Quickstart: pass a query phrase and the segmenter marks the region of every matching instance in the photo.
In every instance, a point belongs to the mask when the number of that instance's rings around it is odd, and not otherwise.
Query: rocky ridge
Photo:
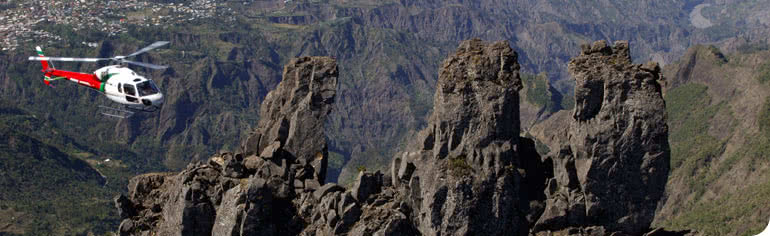
[[[456,52],[444,61],[439,71],[433,111],[426,128],[419,132],[405,151],[397,155],[386,173],[361,171],[350,188],[323,182],[328,155],[322,126],[336,95],[337,64],[329,58],[307,57],[293,60],[284,68],[284,80],[265,99],[257,129],[243,144],[241,153],[226,153],[214,156],[206,163],[192,164],[179,174],[148,174],[136,177],[129,183],[129,195],[115,198],[122,220],[120,232],[125,235],[159,234],[164,235],[471,235],[551,235],[554,231],[569,234],[639,234],[647,232],[668,175],[668,149],[664,107],[658,83],[659,69],[654,64],[634,65],[630,63],[627,43],[618,43],[612,48],[601,42],[585,48],[582,55],[572,60],[570,67],[577,80],[575,114],[564,139],[556,139],[560,146],[541,158],[535,149],[535,141],[520,136],[519,91],[522,87],[517,54],[504,41],[489,43],[476,39],[462,42]],[[625,201],[636,202],[631,204],[617,204]]]
[[[296,196],[319,188],[323,183],[328,156],[322,124],[330,111],[336,95],[338,71],[336,61],[327,57],[303,57],[291,60],[284,69],[283,80],[276,89],[268,94],[261,109],[261,120],[256,130],[244,141],[242,153],[224,153],[213,157],[206,163],[193,163],[179,174],[157,173],[141,175],[132,179],[129,184],[129,196],[116,197],[116,203],[122,220],[120,228],[121,234],[199,235],[280,234],[293,234],[295,229],[301,229],[305,221],[296,216],[292,202]]]
[[[628,42],[618,41],[611,47],[603,40],[590,45],[584,45],[581,55],[570,60],[569,69],[576,81],[575,94],[576,104],[571,118],[561,114],[554,115],[557,119],[569,121],[569,128],[565,130],[553,130],[552,123],[547,122],[533,128],[533,132],[541,135],[539,139],[548,140],[550,152],[546,158],[553,160],[554,178],[547,181],[545,211],[535,226],[535,230],[548,229],[598,227],[599,232],[622,232],[634,235],[642,234],[649,228],[659,201],[663,195],[669,171],[670,154],[664,102],[659,81],[663,79],[659,67],[655,61],[641,65],[631,63]]]

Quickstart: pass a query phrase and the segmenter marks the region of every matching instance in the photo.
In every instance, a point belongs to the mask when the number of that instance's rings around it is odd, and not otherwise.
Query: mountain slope
[[[745,235],[759,233],[766,225],[770,213],[761,209],[770,207],[770,189],[768,184],[770,165],[770,138],[768,121],[770,117],[770,86],[767,82],[767,69],[770,65],[766,60],[770,55],[770,51],[759,51],[723,54],[714,46],[697,46],[690,49],[681,60],[666,67],[665,72],[669,84],[666,92],[667,110],[670,116],[672,156],[672,172],[667,188],[667,199],[656,219],[656,224],[677,228],[692,228],[709,235]]]
[[[39,70],[25,59],[29,51],[2,52],[8,71],[2,78],[3,99],[21,99],[26,104],[34,104],[37,111],[72,120],[60,127],[72,127],[83,118],[93,126],[87,129],[71,128],[67,133],[81,133],[88,142],[105,141],[129,144],[133,150],[153,163],[164,163],[166,167],[176,169],[220,151],[237,149],[236,140],[245,136],[242,132],[253,123],[262,97],[279,82],[280,66],[294,56],[331,56],[339,59],[342,73],[337,110],[343,111],[330,118],[329,135],[335,164],[332,179],[350,180],[358,167],[382,168],[409,133],[422,127],[431,107],[430,91],[435,87],[437,61],[461,40],[474,37],[490,40],[509,40],[521,54],[523,71],[533,73],[547,72],[547,79],[556,88],[569,91],[566,69],[567,58],[577,54],[580,43],[597,39],[625,39],[636,45],[631,54],[643,59],[655,57],[665,62],[676,57],[693,42],[719,41],[735,36],[735,32],[726,34],[710,34],[718,27],[750,27],[762,25],[762,21],[745,21],[729,20],[742,15],[761,16],[766,4],[755,2],[750,7],[735,3],[715,4],[701,9],[706,19],[713,19],[716,26],[703,29],[690,27],[689,11],[702,1],[668,1],[652,3],[633,1],[595,2],[590,3],[523,1],[513,4],[502,1],[298,1],[287,2],[214,2],[235,11],[231,17],[219,21],[200,19],[172,25],[152,26],[128,25],[125,33],[105,38],[104,33],[93,30],[75,31],[68,25],[47,24],[38,27],[67,39],[43,48],[48,55],[77,56],[108,56],[130,52],[155,40],[171,40],[171,47],[141,56],[138,60],[171,65],[171,69],[161,72],[145,72],[158,81],[167,94],[167,105],[158,115],[138,116],[126,121],[106,121],[89,116],[96,113],[90,103],[109,104],[94,93],[66,85],[54,92],[42,89],[35,73]],[[712,10],[730,8],[742,9],[723,21],[713,18]],[[98,67],[92,65],[59,63],[63,68],[88,72]],[[58,97],[72,97],[65,105],[47,103]],[[100,42],[97,50],[87,48],[79,42]],[[537,117],[544,103],[533,105],[531,117]],[[118,13],[132,16],[142,11],[129,9]],[[762,35],[760,30],[742,36]],[[31,49],[32,45],[25,44],[19,49]]]
[[[105,177],[88,163],[74,155],[88,155],[88,150],[76,149],[79,145],[71,143],[68,137],[60,133],[61,131],[46,124],[24,111],[7,104],[1,104],[0,109],[4,115],[0,120],[0,189],[0,210],[3,214],[0,218],[0,234],[20,234],[33,235],[56,234],[84,234],[90,232],[101,234],[112,231],[116,224],[117,216],[112,209],[112,204],[109,198],[115,191],[115,184],[125,184],[125,182]],[[108,167],[114,163],[93,161],[105,172],[120,168]],[[115,182],[108,186],[108,181]]]
[[[250,28],[218,27],[204,24],[196,27],[191,33],[171,33],[148,29],[134,29],[129,35],[157,35],[152,38],[171,38],[172,44],[169,49],[162,49],[140,58],[140,60],[171,65],[171,69],[163,72],[144,71],[163,88],[166,98],[165,107],[156,114],[141,114],[126,120],[115,120],[83,115],[98,113],[92,103],[110,105],[107,101],[91,91],[69,84],[56,84],[57,88],[52,90],[41,85],[35,74],[38,65],[31,63],[6,64],[4,88],[7,100],[21,98],[35,110],[57,116],[79,118],[59,120],[69,133],[86,133],[83,139],[96,143],[93,137],[106,137],[103,141],[129,144],[135,152],[153,162],[163,162],[169,168],[180,168],[192,160],[206,158],[198,155],[238,149],[237,141],[257,118],[255,114],[266,92],[278,83],[280,70],[276,65],[283,62],[286,55],[330,55],[340,60],[340,70],[351,72],[343,75],[339,90],[343,92],[335,106],[343,112],[335,113],[329,120],[330,149],[338,158],[330,176],[333,181],[344,165],[353,166],[343,171],[343,179],[353,178],[346,172],[365,165],[371,169],[383,167],[405,136],[422,125],[432,106],[428,91],[434,86],[435,78],[424,75],[435,74],[436,64],[444,45],[428,46],[417,37],[391,30],[365,27],[349,19],[340,19],[331,26],[323,24],[307,26],[298,30],[275,29],[260,23],[241,22]],[[114,41],[105,41],[95,53],[74,44],[71,49],[45,48],[46,55],[76,55],[104,57],[129,51],[143,44],[132,37],[128,36]],[[538,98],[541,104],[534,104],[523,110],[544,117],[550,112],[540,108],[547,103],[557,103]],[[63,69],[86,71],[97,69],[94,65],[57,63]],[[77,97],[72,106],[49,102],[49,97]],[[547,77],[537,77],[539,87],[548,91]],[[24,60],[22,55],[7,55],[8,62]],[[93,126],[76,125],[84,120]]]
[[[562,91],[570,90],[566,71],[567,59],[579,53],[579,43],[599,39],[623,39],[632,41],[635,59],[654,58],[659,61],[670,62],[677,58],[693,43],[720,42],[723,49],[746,49],[767,34],[767,1],[599,1],[590,2],[524,1],[511,2],[490,0],[480,1],[336,1],[332,0],[308,1],[294,0],[287,3],[280,1],[213,1],[235,11],[226,18],[204,18],[171,25],[128,25],[126,32],[113,36],[95,29],[75,31],[73,25],[41,23],[36,27],[63,37],[61,41],[35,40],[25,43],[16,52],[0,51],[0,99],[18,104],[39,117],[56,117],[50,120],[79,143],[88,143],[93,152],[123,153],[128,170],[140,172],[180,169],[195,160],[204,160],[218,152],[238,150],[240,141],[258,118],[256,114],[265,95],[280,82],[281,66],[293,57],[326,55],[338,58],[341,74],[335,111],[327,121],[331,165],[329,179],[346,182],[353,179],[359,168],[383,169],[396,151],[418,130],[426,125],[426,119],[432,108],[432,97],[439,60],[450,52],[460,40],[475,37],[491,40],[509,40],[519,53],[522,71],[534,74],[546,72],[548,81],[531,83],[536,90],[551,84]],[[98,116],[94,105],[110,105],[99,93],[64,83],[51,90],[40,82],[39,64],[26,62],[26,57],[32,54],[33,43],[42,44],[47,56],[109,56],[131,52],[156,40],[171,40],[171,46],[138,57],[140,61],[171,65],[171,69],[164,71],[139,71],[156,80],[166,94],[167,104],[159,113],[141,114],[127,120],[113,120]],[[522,104],[522,114],[538,118],[550,103],[537,94],[524,92],[522,101],[536,104]],[[701,12],[714,25],[703,29],[692,26],[690,14],[698,4]],[[97,65],[57,63],[60,68],[88,72],[97,69]],[[142,15],[146,9],[135,9],[115,17]],[[88,48],[81,42],[97,42],[98,48]],[[525,115],[521,124],[529,124]]]

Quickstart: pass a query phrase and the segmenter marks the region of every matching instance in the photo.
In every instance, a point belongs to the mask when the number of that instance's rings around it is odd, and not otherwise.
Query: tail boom
[[[56,80],[65,79],[76,83],[80,85],[88,87],[99,91],[104,92],[103,84],[96,75],[76,72],[67,71],[59,70],[55,69],[47,60],[41,60],[42,70],[44,74],[44,83],[49,86],[51,86],[51,82]],[[40,46],[36,46],[36,51],[39,57],[45,57]]]
[[[53,69],[46,73],[47,78],[45,81],[47,85],[52,81],[60,79],[65,79],[76,83],[99,91],[104,92],[103,82],[100,81],[96,75],[76,72],[66,71]]]

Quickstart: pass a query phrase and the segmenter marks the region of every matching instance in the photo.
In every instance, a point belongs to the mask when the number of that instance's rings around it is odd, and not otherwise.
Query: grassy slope
[[[668,89],[665,96],[670,128],[670,140],[672,148],[672,171],[667,188],[669,199],[655,224],[673,229],[693,229],[707,235],[753,235],[765,228],[770,212],[762,211],[770,205],[770,189],[768,169],[770,169],[770,103],[767,84],[761,85],[755,77],[763,73],[757,65],[764,62],[758,58],[765,58],[770,52],[766,51],[731,55],[722,59],[714,48],[696,47],[679,62],[667,67],[667,76],[674,87]],[[692,72],[681,73],[688,70]]]

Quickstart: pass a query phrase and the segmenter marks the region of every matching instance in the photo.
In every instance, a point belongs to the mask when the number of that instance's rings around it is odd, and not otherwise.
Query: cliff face
[[[657,81],[661,79],[660,68],[653,62],[642,65],[632,64],[627,42],[620,41],[610,48],[605,41],[599,41],[590,46],[584,45],[581,55],[570,60],[569,69],[576,82],[575,93],[576,105],[567,129],[551,131],[554,127],[548,127],[549,122],[532,129],[543,135],[543,140],[552,140],[550,157],[553,161],[555,178],[548,181],[546,208],[535,229],[557,229],[567,227],[600,226],[602,231],[613,232],[618,231],[630,234],[640,234],[647,230],[653,219],[658,202],[663,195],[669,171],[670,155],[665,107],[661,92],[661,86]]]
[[[290,163],[295,162],[299,163],[303,166],[310,165],[307,173],[302,179],[308,178],[314,180],[313,185],[319,186],[324,183],[329,156],[324,131],[324,124],[326,117],[331,111],[335,100],[338,72],[336,61],[330,58],[314,57],[303,57],[291,61],[284,69],[283,80],[276,89],[268,93],[260,110],[261,118],[256,130],[246,140],[242,147],[244,154],[251,157],[247,157],[247,163],[257,160],[256,155],[269,159],[287,158]]]
[[[433,235],[479,234],[484,235],[508,235],[526,232],[526,226],[521,224],[522,218],[519,213],[518,183],[521,177],[515,168],[518,164],[519,152],[515,150],[519,143],[518,135],[520,130],[518,92],[521,88],[517,55],[505,42],[485,43],[478,40],[471,40],[462,43],[455,54],[445,60],[440,70],[434,102],[434,110],[427,127],[419,133],[411,147],[399,157],[394,158],[391,171],[392,181],[399,193],[405,193],[417,228],[422,234]]]
[[[302,229],[305,221],[297,216],[292,201],[303,193],[311,192],[323,184],[328,155],[322,124],[331,110],[336,94],[338,72],[335,60],[325,57],[304,57],[291,60],[284,70],[283,80],[276,89],[268,94],[261,110],[261,119],[257,128],[243,143],[243,153],[226,153],[212,157],[208,163],[191,164],[179,174],[147,174],[133,178],[129,185],[129,197],[121,196],[115,200],[122,220],[120,228],[121,234],[134,234],[150,232],[162,235],[216,235],[291,234]]]
[[[122,217],[121,234],[204,235],[515,235],[588,232],[597,235],[614,233],[639,234],[648,230],[668,173],[667,132],[659,84],[659,69],[652,64],[643,66],[630,64],[627,44],[621,43],[611,48],[600,42],[588,48],[569,65],[577,80],[575,113],[564,139],[554,139],[560,148],[542,157],[535,151],[535,141],[520,136],[519,91],[522,87],[517,55],[506,42],[487,43],[477,39],[462,42],[456,52],[444,61],[440,68],[433,110],[426,128],[419,132],[404,151],[395,156],[387,173],[360,171],[352,187],[347,189],[332,183],[322,184],[328,156],[322,125],[334,100],[337,74],[335,62],[324,58],[302,58],[291,61],[284,71],[284,80],[266,99],[261,110],[262,119],[255,132],[243,143],[243,153],[216,155],[207,163],[192,164],[180,174],[151,174],[135,177],[129,185],[129,196],[115,198]]]

